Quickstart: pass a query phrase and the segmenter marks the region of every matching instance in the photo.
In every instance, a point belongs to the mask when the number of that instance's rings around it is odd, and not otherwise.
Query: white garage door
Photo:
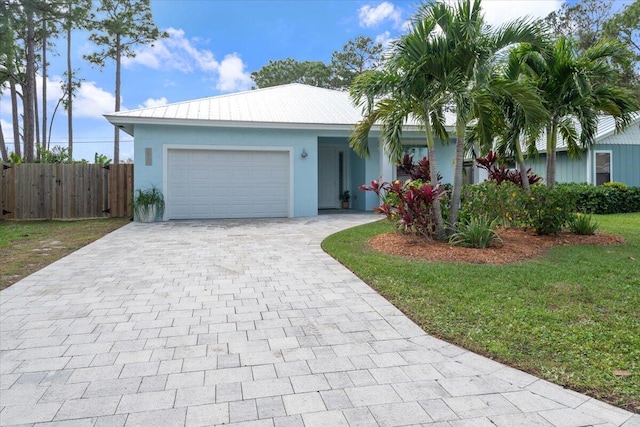
[[[272,217],[289,217],[289,208],[290,168],[288,151],[249,151],[172,149],[168,151],[167,189],[166,212],[169,219],[249,218]]]

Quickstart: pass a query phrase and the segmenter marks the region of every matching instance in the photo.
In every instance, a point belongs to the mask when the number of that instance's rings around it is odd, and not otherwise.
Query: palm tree
[[[490,120],[492,105],[486,103],[490,98],[486,96],[486,91],[500,91],[517,90],[517,84],[506,84],[499,88],[487,88],[489,84],[499,82],[490,78],[494,68],[499,64],[504,52],[523,43],[527,43],[537,46],[541,44],[545,34],[539,22],[522,19],[509,22],[495,29],[485,24],[481,10],[481,0],[461,0],[455,5],[439,2],[433,2],[423,5],[418,12],[419,19],[437,23],[433,34],[441,34],[447,45],[445,64],[450,67],[444,72],[456,85],[447,88],[450,101],[454,106],[456,114],[456,146],[454,162],[454,182],[449,215],[449,226],[451,230],[455,227],[461,196],[465,140],[467,125],[475,120],[477,126],[482,127],[484,122]]]
[[[561,37],[543,52],[528,52],[523,61],[534,79],[549,112],[550,119],[546,127],[546,181],[548,186],[555,186],[556,166],[556,154],[558,135],[562,136],[570,156],[579,155],[581,151],[594,144],[597,128],[599,114],[606,114],[615,117],[617,132],[625,128],[632,118],[632,113],[640,108],[638,101],[630,90],[617,85],[618,74],[612,66],[610,61],[623,59],[628,53],[618,42],[610,41],[599,42],[581,53],[577,51],[574,40]]]
[[[548,112],[534,83],[527,73],[523,64],[528,52],[532,51],[532,46],[525,45],[511,51],[507,63],[503,66],[493,70],[488,83],[475,97],[478,101],[475,105],[492,107],[486,112],[478,111],[475,115],[486,119],[478,121],[476,126],[472,127],[468,135],[471,142],[480,146],[483,153],[493,149],[503,158],[514,156],[518,165],[522,186],[528,194],[530,189],[523,149],[523,144],[529,155],[537,154],[536,142],[540,136],[549,118]]]
[[[447,87],[451,84],[442,71],[446,68],[440,59],[447,58],[444,54],[447,47],[444,38],[432,35],[436,22],[423,20],[415,22],[410,32],[393,43],[389,56],[383,69],[379,71],[369,71],[356,78],[350,92],[354,103],[363,107],[364,118],[357,125],[350,138],[350,145],[356,153],[362,156],[369,156],[369,132],[375,124],[380,123],[380,140],[384,153],[391,159],[399,162],[403,153],[401,138],[403,126],[411,119],[420,123],[424,128],[426,142],[430,164],[431,177],[437,177],[437,167],[434,134],[444,139],[448,137],[444,125],[443,102]],[[435,200],[433,207],[435,216],[437,238],[441,239],[445,237],[444,225],[440,202]]]

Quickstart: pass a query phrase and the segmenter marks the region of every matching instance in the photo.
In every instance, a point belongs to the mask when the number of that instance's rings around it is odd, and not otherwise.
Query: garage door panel
[[[290,168],[288,151],[178,150],[168,150],[167,193],[167,216],[171,219],[270,217],[287,217],[289,213]]]

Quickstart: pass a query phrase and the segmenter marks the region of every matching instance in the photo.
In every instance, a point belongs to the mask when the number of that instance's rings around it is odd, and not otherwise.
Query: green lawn
[[[393,230],[386,221],[361,226],[335,234],[323,242],[324,249],[364,280],[421,326],[428,333],[559,384],[604,400],[629,410],[640,412],[640,213],[596,217],[603,231],[621,235],[627,240],[623,245],[603,247],[589,246],[556,247],[541,258],[520,263],[503,266],[437,263],[392,256],[375,252],[366,244],[370,237]],[[629,371],[631,376],[615,376],[615,370]]]
[[[110,218],[106,219],[76,220],[72,221],[0,221],[0,290],[5,288],[34,272],[105,235],[110,232],[130,222],[128,218]]]

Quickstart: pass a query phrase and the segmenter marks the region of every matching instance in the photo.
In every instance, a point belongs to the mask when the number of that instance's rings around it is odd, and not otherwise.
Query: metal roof
[[[153,107],[118,112],[104,116],[110,122],[133,135],[134,124],[189,124],[205,126],[230,126],[325,129],[352,129],[354,125],[362,119],[361,110],[352,103],[347,92],[294,83],[290,84],[211,97]],[[447,112],[447,125],[452,126],[455,122],[455,117]],[[415,121],[409,121],[408,126],[419,126]]]
[[[615,120],[612,116],[599,116],[595,140],[597,143],[601,143],[606,138],[616,133]],[[546,152],[546,132],[543,133],[536,143],[536,147],[540,153]],[[621,139],[616,142],[617,144],[626,145],[638,145],[640,142],[631,137],[627,139],[629,140]],[[565,151],[567,146],[561,135],[558,135],[557,148],[558,151]],[[631,121],[628,127],[629,128],[640,125],[640,113],[636,113],[634,118]],[[577,131],[580,131],[580,125],[576,122]]]

